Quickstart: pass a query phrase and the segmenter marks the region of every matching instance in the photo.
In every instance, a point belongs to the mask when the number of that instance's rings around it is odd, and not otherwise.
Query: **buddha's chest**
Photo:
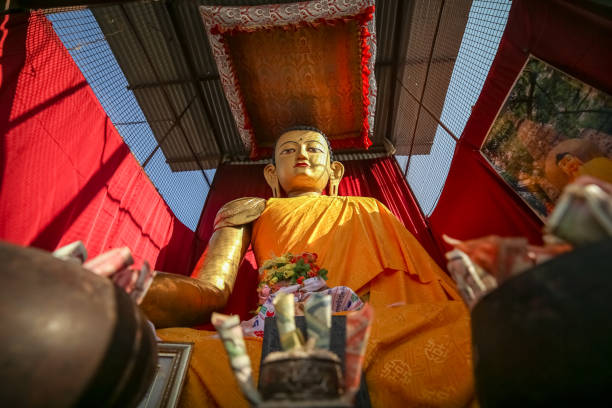
[[[313,245],[318,247],[333,228],[342,212],[342,203],[327,197],[303,199],[281,199],[269,200],[265,210],[255,222],[253,228],[252,242],[258,261],[264,260],[274,256],[279,256],[288,252],[299,252],[317,249]]]
[[[299,253],[304,251],[315,252],[321,255],[335,247],[346,246],[356,238],[356,228],[363,224],[360,220],[367,210],[362,202],[369,203],[368,199],[352,197],[325,197],[303,198],[273,199],[268,201],[265,211],[254,223],[252,240],[253,246],[258,262],[290,252]]]

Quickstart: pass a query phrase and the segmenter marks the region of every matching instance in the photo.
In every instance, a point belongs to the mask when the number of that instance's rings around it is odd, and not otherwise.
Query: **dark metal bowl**
[[[155,338],[143,315],[128,295],[109,280],[84,269],[79,265],[54,258],[49,252],[20,247],[0,242],[0,321],[2,325],[0,340],[0,400],[4,406],[63,407],[135,406],[144,395],[153,378],[157,359]]]
[[[612,279],[612,237],[599,243],[583,247],[557,257],[505,282],[498,288],[484,297],[472,310],[472,336],[474,349],[476,388],[481,407],[599,406],[610,397],[610,386],[612,382],[612,303],[611,297]]]
[[[330,400],[337,399],[343,392],[341,369],[339,359],[318,357],[292,357],[263,361],[260,371],[260,391],[264,400],[280,400],[299,401]]]

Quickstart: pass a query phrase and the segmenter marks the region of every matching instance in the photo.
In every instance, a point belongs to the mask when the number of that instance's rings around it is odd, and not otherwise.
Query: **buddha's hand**
[[[160,272],[156,276],[140,307],[157,328],[172,327],[188,327],[209,322],[212,312],[222,310],[227,301],[227,294],[215,287],[201,282],[196,279],[184,276]]]

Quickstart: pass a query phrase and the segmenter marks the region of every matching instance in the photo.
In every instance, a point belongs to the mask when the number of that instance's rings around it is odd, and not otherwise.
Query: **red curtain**
[[[479,150],[498,111],[530,54],[599,89],[612,93],[612,54],[609,49],[612,36],[612,21],[593,12],[581,8],[574,2],[558,0],[514,0],[506,27],[497,53],[478,101],[474,107],[457,147],[445,186],[436,208],[429,220],[432,231],[442,249],[446,246],[439,240],[442,233],[461,239],[473,238],[489,234],[498,234],[504,236],[524,235],[533,243],[540,243],[542,223],[526,205],[491,168],[481,155]]]
[[[39,14],[27,15],[4,15],[0,29],[1,74],[0,102],[0,239],[50,250],[77,240],[83,241],[91,257],[112,247],[127,246],[132,250],[137,265],[147,259],[156,269],[179,273],[190,273],[189,258],[183,254],[194,242],[194,234],[175,217],[111,123],[76,65],[44,16]]]
[[[431,236],[414,198],[394,158],[377,159],[345,162],[345,174],[339,187],[339,195],[344,196],[352,195],[374,197],[386,205],[416,237],[438,263],[442,265],[442,258]],[[197,231],[199,246],[192,260],[192,266],[197,261],[212,233],[213,221],[218,210],[226,203],[236,198],[245,197],[255,197],[270,198],[271,192],[264,179],[263,174],[264,165],[221,165],[217,170]],[[255,290],[257,283],[257,269],[253,255],[250,251],[240,268],[236,286],[230,298],[225,312],[239,314],[243,320],[252,317],[248,312],[256,308],[257,298]]]

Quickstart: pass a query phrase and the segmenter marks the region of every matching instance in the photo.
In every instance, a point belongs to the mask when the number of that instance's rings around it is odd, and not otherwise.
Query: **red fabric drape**
[[[583,9],[569,1],[555,0],[514,0],[505,31],[495,58],[482,91],[458,144],[445,186],[436,208],[429,220],[432,231],[440,246],[445,247],[439,237],[444,233],[460,239],[473,238],[489,234],[498,234],[504,236],[524,235],[533,243],[541,242],[541,222],[527,206],[504,182],[486,162],[479,152],[490,126],[530,53],[591,85],[612,94],[612,55],[609,50],[612,37],[612,21]]]
[[[185,254],[194,242],[194,233],[176,219],[113,126],[76,65],[44,16],[36,13],[31,16],[15,14],[3,17],[0,41],[1,62],[0,115],[0,239],[50,250],[77,240],[83,241],[91,257],[112,247],[127,246],[132,250],[137,265],[147,259],[155,269],[187,274],[190,270],[189,257]]]
[[[438,263],[442,263],[440,254],[431,236],[414,198],[393,158],[377,159],[345,162],[345,174],[339,187],[339,195],[349,195],[374,197],[385,204],[404,224],[416,237]],[[236,198],[252,196],[266,198],[271,197],[271,191],[264,180],[263,173],[264,165],[221,165],[218,169],[201,218],[198,230],[198,237],[201,244],[192,260],[192,264],[196,263],[212,233],[213,221],[218,210],[226,203]],[[230,298],[225,312],[239,314],[243,320],[252,317],[247,311],[255,309],[257,301],[255,290],[257,282],[257,270],[253,254],[250,252],[241,266],[235,289]]]

